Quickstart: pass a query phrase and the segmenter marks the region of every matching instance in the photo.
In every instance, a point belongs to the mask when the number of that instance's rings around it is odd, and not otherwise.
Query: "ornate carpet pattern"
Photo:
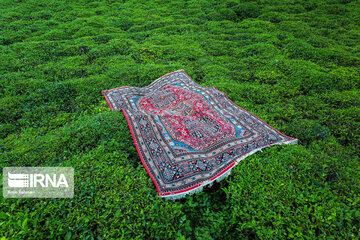
[[[226,95],[215,87],[202,87],[196,83],[181,69],[159,78],[148,86],[143,88],[133,87],[123,87],[102,91],[112,111],[122,110],[128,122],[138,153],[145,168],[155,184],[159,195],[166,198],[175,199],[201,190],[203,186],[210,184],[215,180],[219,181],[230,173],[231,169],[242,159],[265,147],[281,143],[293,144],[297,143],[297,139],[289,137],[269,125],[258,117],[233,103]]]

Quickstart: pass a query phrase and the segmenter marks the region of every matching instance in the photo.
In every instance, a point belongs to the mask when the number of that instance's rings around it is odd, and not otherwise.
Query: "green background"
[[[75,195],[72,199],[0,199],[0,239],[281,239],[358,239],[360,227],[360,169],[359,165],[360,129],[360,69],[360,6],[359,1],[343,0],[273,0],[242,1],[228,0],[118,1],[0,0],[0,167],[31,166],[35,167],[48,166],[75,167]],[[254,113],[279,130],[300,140],[298,146],[273,146],[248,157],[236,166],[229,177],[202,192],[174,202],[159,198],[154,185],[140,161],[124,116],[121,112],[111,112],[100,91],[128,85],[144,87],[162,75],[182,68],[201,86],[216,86],[238,105]]]

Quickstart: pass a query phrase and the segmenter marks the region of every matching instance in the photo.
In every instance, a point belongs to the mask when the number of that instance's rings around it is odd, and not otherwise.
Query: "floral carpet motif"
[[[102,91],[110,107],[114,111],[122,110],[128,122],[138,153],[143,164],[154,183],[160,196],[171,199],[181,198],[187,194],[195,193],[215,180],[219,180],[228,175],[233,167],[241,160],[247,156],[266,147],[277,144],[296,144],[298,140],[285,135],[262,120],[258,117],[233,103],[226,95],[215,87],[202,87],[196,83],[181,69],[159,78],[148,86],[143,88],[133,87],[123,87]]]

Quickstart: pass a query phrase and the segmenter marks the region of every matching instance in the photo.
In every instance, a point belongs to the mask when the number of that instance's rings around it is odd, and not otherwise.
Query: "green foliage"
[[[348,0],[308,0],[281,1],[253,0],[239,1],[235,0],[149,1],[88,1],[2,0],[0,6],[0,166],[67,166],[75,168],[75,195],[73,199],[1,199],[0,204],[0,239],[358,239],[360,226],[360,174],[359,155],[360,139],[359,2]],[[100,90],[126,86],[144,87],[159,77],[178,69],[184,69],[195,81],[204,86],[216,86],[238,105],[254,113],[279,130],[300,140],[299,146],[279,146],[268,148],[245,159],[234,168],[230,177],[199,193],[174,202],[163,200],[157,196],[155,187],[141,163],[125,119],[121,112],[111,112]]]
[[[341,181],[342,172],[349,171],[354,174],[356,173],[337,160],[325,154],[315,155],[311,151],[302,146],[295,146],[285,151],[280,147],[271,149],[265,154],[258,154],[253,160],[243,164],[241,168],[235,169],[234,177],[229,180],[229,187],[225,189],[228,203],[233,206],[229,219],[239,233],[241,239],[250,236],[264,238],[275,236],[281,239],[290,238],[343,238],[354,238],[358,233],[359,210],[358,205],[358,186],[351,189],[349,193],[344,195],[337,195],[335,189]],[[357,197],[355,203],[351,199],[354,193]],[[250,172],[256,170],[256,175]],[[345,227],[348,231],[344,232]]]

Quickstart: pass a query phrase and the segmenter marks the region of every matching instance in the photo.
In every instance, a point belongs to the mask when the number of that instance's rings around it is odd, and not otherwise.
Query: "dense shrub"
[[[0,166],[67,166],[75,168],[75,195],[73,199],[1,199],[0,204],[0,239],[358,239],[360,224],[360,164],[359,153],[360,133],[359,2],[348,0],[318,0],[268,1],[261,0],[124,1],[57,1],[36,0],[18,1],[2,0],[0,6]],[[239,163],[228,178],[199,193],[174,202],[159,198],[154,185],[141,163],[124,116],[121,112],[111,112],[100,90],[126,86],[144,87],[159,77],[178,69],[184,69],[201,86],[216,86],[227,94],[232,101],[257,115],[286,134],[299,139],[299,146],[274,146],[250,156]]]

